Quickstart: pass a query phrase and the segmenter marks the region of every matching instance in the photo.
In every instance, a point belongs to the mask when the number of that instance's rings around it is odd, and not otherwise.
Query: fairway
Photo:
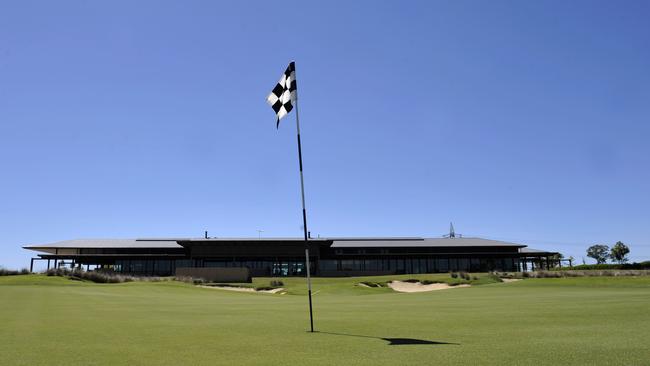
[[[282,279],[288,291],[286,295],[233,292],[201,288],[178,282],[138,282],[119,284],[97,284],[40,275],[0,277],[0,364],[7,365],[292,365],[438,365],[447,364],[470,365],[650,365],[650,277],[621,277],[530,279],[512,283],[496,283],[424,293],[397,293],[385,288],[363,288],[354,285],[361,279],[314,279],[314,306],[316,334],[308,333],[307,299],[304,295],[304,278]],[[410,275],[415,278],[442,278],[449,275]],[[256,283],[268,283],[269,279],[256,279]]]

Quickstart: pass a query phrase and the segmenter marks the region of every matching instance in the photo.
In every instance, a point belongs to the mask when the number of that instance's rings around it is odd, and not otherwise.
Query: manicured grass
[[[234,292],[200,288],[177,282],[99,284],[35,275],[0,277],[0,364],[5,365],[321,365],[447,365],[649,365],[650,360],[650,277],[529,279],[513,283],[499,283],[424,293],[394,293],[390,289],[358,287],[354,284],[364,280],[376,282],[388,280],[379,278],[314,279],[314,299],[317,333],[309,334],[304,279],[281,278],[290,294],[278,295]],[[397,338],[436,342],[441,344],[392,344],[383,338]],[[436,280],[449,275],[411,275],[400,277]],[[269,279],[255,279],[262,285],[268,285]]]

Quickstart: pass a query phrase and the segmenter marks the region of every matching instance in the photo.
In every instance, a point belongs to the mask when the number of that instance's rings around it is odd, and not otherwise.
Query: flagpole
[[[305,252],[307,277],[309,305],[310,323],[310,331],[314,333],[312,305],[312,294],[310,274],[309,245],[305,201],[304,184],[303,169],[301,145],[300,131],[298,107],[298,97],[297,86],[296,88],[296,97],[295,110],[297,133],[298,154],[299,158],[300,178],[301,188],[302,210],[305,247]],[[294,61],[294,76],[297,81],[295,66],[295,62]]]

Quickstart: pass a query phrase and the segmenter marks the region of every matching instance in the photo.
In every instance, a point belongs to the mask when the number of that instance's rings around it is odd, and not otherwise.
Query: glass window
[[[469,260],[466,258],[462,258],[458,259],[458,266],[459,270],[464,271],[470,271]]]
[[[319,262],[320,268],[321,270],[328,271],[333,271],[337,270],[337,260],[322,260]]]
[[[437,272],[436,264],[436,260],[432,258],[428,258],[427,261],[427,270],[430,274],[431,273]]]
[[[440,258],[442,259],[437,259],[437,267],[439,272],[448,272],[449,270],[449,259],[445,258]]]
[[[459,270],[458,269],[458,262],[457,258],[450,258],[449,261],[449,266],[450,270],[455,271]]]
[[[479,272],[480,270],[480,260],[477,258],[472,258],[471,261],[470,270],[473,272]]]
[[[380,260],[370,259],[366,260],[365,261],[365,270],[370,271],[376,271],[380,270]]]

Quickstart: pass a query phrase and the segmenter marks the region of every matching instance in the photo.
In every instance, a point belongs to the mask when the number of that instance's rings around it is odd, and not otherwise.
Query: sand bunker
[[[523,279],[515,279],[501,278],[502,282],[507,283],[520,281]]]
[[[470,287],[470,284],[464,284],[453,286],[451,286],[445,283],[441,283],[429,284],[425,285],[419,282],[415,283],[398,281],[392,281],[387,285],[394,290],[400,292],[408,292],[406,293],[432,291],[448,289],[457,288]]]
[[[203,285],[198,287],[213,289],[232,291],[241,292],[248,292],[265,293],[269,293],[273,294],[281,292],[285,290],[284,288],[277,288],[269,290],[257,290],[254,288],[247,287],[225,286],[205,286]]]

